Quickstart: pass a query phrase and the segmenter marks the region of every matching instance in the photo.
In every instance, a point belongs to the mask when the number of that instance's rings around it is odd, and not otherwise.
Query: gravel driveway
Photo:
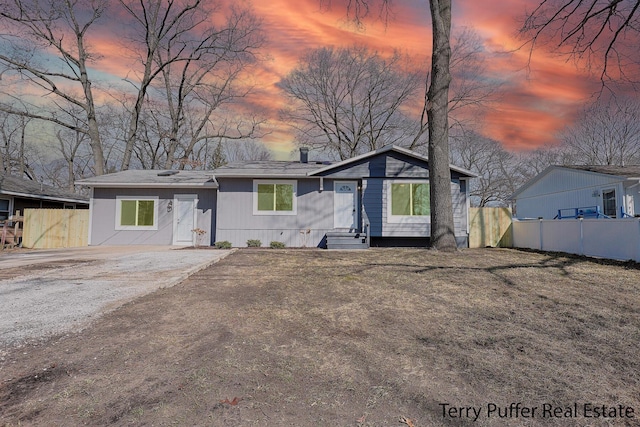
[[[103,313],[114,309],[135,298],[162,288],[173,286],[192,274],[228,255],[232,251],[216,250],[179,250],[169,247],[129,247],[117,248],[94,247],[72,250],[56,250],[15,253],[0,256],[0,350],[20,345],[28,341],[83,328],[89,322]]]

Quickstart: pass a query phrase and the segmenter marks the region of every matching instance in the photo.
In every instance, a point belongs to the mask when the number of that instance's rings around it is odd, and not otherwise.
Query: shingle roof
[[[413,157],[428,163],[427,158],[419,154],[403,148],[390,145],[377,150],[333,164],[327,161],[319,162],[311,161],[304,163],[297,161],[257,161],[235,162],[210,171],[144,170],[129,170],[76,181],[78,184],[93,187],[190,187],[206,186],[213,188],[218,188],[216,179],[221,178],[306,178],[314,176],[318,171],[331,169],[336,166],[344,165],[389,151],[396,151]],[[450,164],[451,169],[470,177],[476,177],[474,173]]]
[[[231,177],[306,177],[308,172],[312,172],[327,165],[329,162],[314,162],[304,163],[293,161],[255,161],[251,162],[239,162],[223,166],[213,171],[216,178]]]
[[[128,170],[94,177],[76,181],[77,184],[94,187],[162,187],[166,186],[175,187],[204,187],[217,188],[217,184],[214,179],[212,171],[176,170]]]
[[[569,165],[564,167],[572,169],[581,170],[599,173],[624,177],[631,178],[640,178],[640,165],[617,166],[605,165]]]
[[[0,194],[4,194],[17,196],[30,197],[39,199],[65,201],[88,204],[89,198],[69,191],[42,184],[36,181],[16,177],[8,175],[0,175]]]

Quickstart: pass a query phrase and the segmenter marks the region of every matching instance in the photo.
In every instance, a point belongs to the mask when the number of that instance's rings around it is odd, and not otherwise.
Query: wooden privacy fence
[[[24,218],[24,226],[22,246],[26,248],[43,249],[88,246],[89,209],[25,209]]]
[[[469,215],[470,224],[469,237],[469,248],[495,247],[513,247],[513,239],[512,213],[510,208],[488,208],[470,208]]]

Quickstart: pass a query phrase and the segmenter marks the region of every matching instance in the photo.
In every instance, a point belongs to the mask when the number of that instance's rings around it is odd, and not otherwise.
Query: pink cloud
[[[496,108],[487,112],[484,132],[503,143],[509,149],[534,148],[553,140],[555,132],[570,122],[574,112],[596,88],[593,78],[577,71],[573,63],[568,63],[541,50],[536,50],[530,59],[528,49],[514,50],[524,42],[516,36],[520,20],[539,0],[507,0],[492,3],[475,0],[454,1],[454,26],[473,26],[482,38],[487,50],[501,53],[493,56],[489,64],[490,77],[507,82],[507,91]],[[394,18],[385,25],[381,20],[371,19],[362,31],[357,31],[345,21],[344,1],[334,0],[332,9],[321,10],[319,0],[272,0],[254,2],[255,13],[263,19],[263,27],[268,39],[263,51],[270,59],[251,72],[251,83],[256,83],[257,93],[242,103],[244,110],[253,108],[267,113],[271,120],[271,133],[263,142],[281,154],[293,147],[293,135],[290,129],[277,121],[277,111],[288,102],[276,85],[281,78],[291,71],[305,50],[326,46],[343,46],[355,44],[364,44],[378,51],[387,53],[397,48],[423,62],[431,50],[430,19],[427,2],[423,0],[406,0],[393,2]],[[133,77],[137,59],[126,49],[127,15],[118,9],[117,2],[113,1],[113,9],[101,27],[89,36],[90,50],[98,55],[93,66],[105,83],[123,84],[123,79],[128,75]],[[233,0],[212,1],[223,11],[227,5],[238,3]]]

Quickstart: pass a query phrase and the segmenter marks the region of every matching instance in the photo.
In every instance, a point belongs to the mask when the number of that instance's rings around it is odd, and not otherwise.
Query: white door
[[[357,182],[353,181],[336,181],[334,184],[334,228],[339,229],[356,229],[357,215]]]
[[[635,211],[634,196],[633,194],[627,194],[626,197],[626,212],[629,216],[633,216],[635,215]]]
[[[192,230],[196,229],[195,208],[197,195],[175,195],[173,203],[174,220],[173,229],[173,245],[193,245],[195,233]]]

